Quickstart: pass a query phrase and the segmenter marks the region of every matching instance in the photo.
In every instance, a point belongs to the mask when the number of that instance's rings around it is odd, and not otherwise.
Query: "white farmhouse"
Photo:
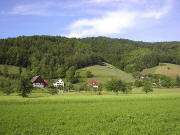
[[[61,78],[57,79],[53,84],[54,87],[62,86],[63,88],[65,85],[65,84],[62,80]]]

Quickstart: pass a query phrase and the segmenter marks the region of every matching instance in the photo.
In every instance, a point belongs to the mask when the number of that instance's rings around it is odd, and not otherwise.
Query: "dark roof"
[[[38,76],[34,76],[31,80],[32,84],[33,83],[39,78],[39,81],[40,79],[43,83],[48,84],[48,80],[44,80],[39,74]]]
[[[34,76],[31,80],[32,84],[33,83],[41,76],[39,74],[38,76]]]

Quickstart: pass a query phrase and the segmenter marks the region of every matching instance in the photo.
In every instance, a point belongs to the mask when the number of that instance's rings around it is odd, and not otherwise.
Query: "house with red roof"
[[[48,84],[48,80],[44,80],[40,75],[33,77],[31,80],[32,83],[34,88],[43,88],[47,86]]]
[[[97,81],[91,80],[92,81],[88,81],[87,86],[93,88],[98,88],[99,83]]]

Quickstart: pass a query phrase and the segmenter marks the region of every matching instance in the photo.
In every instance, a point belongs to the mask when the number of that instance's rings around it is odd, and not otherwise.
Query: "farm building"
[[[62,86],[63,88],[65,85],[65,84],[61,78],[57,79],[53,84],[54,87]]]
[[[34,77],[31,79],[32,84],[33,82],[33,87],[39,88],[43,88],[47,86],[48,84],[48,80],[45,80],[39,75]]]
[[[152,77],[151,76],[151,74],[149,73],[147,74],[137,76],[138,79],[143,79]]]
[[[99,83],[96,81],[88,81],[87,86],[90,87],[94,88],[98,88]]]

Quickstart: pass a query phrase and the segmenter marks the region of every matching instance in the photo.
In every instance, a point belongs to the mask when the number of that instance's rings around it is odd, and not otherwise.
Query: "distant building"
[[[57,79],[53,84],[54,87],[62,86],[63,88],[65,85],[65,84],[62,80],[61,78]]]
[[[151,74],[149,73],[147,74],[145,74],[137,76],[138,79],[143,79],[152,77],[151,76]]]
[[[48,84],[48,80],[45,80],[39,75],[34,77],[31,79],[32,84],[33,82],[33,87],[39,88],[43,88],[47,86]]]
[[[98,88],[99,83],[96,81],[88,81],[87,86],[90,87],[94,88]]]

